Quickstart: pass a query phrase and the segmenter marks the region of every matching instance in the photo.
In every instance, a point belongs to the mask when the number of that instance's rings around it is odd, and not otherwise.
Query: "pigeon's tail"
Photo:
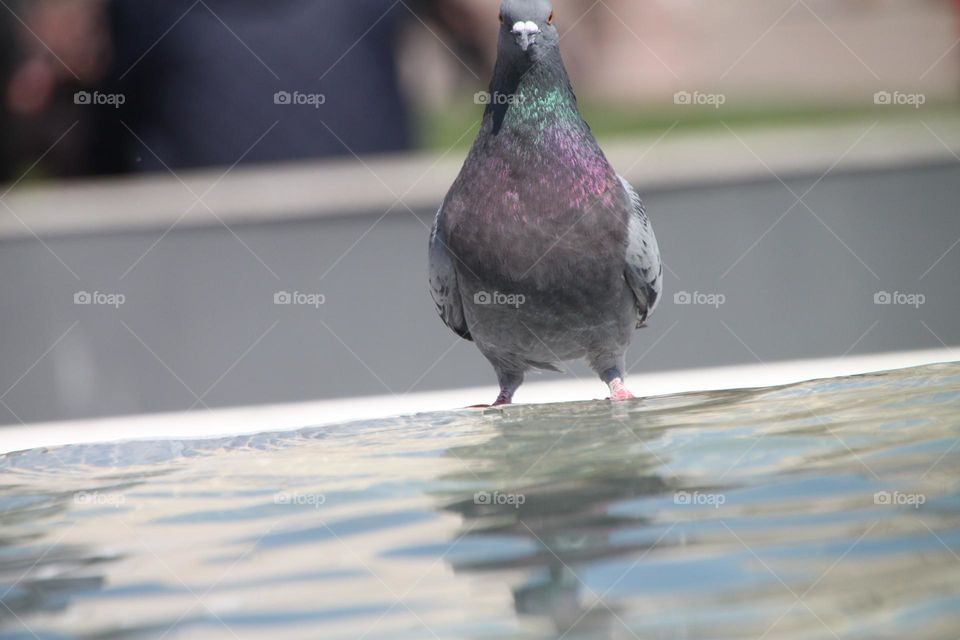
[[[562,369],[560,369],[557,365],[550,363],[540,362],[528,360],[523,361],[529,368],[560,373],[563,373]]]

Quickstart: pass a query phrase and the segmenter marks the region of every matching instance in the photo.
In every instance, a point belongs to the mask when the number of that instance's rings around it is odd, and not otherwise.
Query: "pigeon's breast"
[[[608,288],[613,281],[622,278],[626,245],[627,217],[620,197],[614,186],[589,193],[575,176],[562,172],[532,173],[528,168],[491,163],[463,188],[450,198],[446,207],[447,238],[464,279],[475,280],[483,286],[501,286],[520,293],[594,291]]]
[[[455,255],[461,281],[475,281],[482,287],[500,287],[520,293],[544,293],[559,297],[570,295],[581,301],[591,292],[607,291],[623,280],[630,205],[622,184],[582,120],[543,115],[533,117],[535,102],[525,110],[511,110],[497,133],[489,117],[444,205],[445,231],[448,244]]]

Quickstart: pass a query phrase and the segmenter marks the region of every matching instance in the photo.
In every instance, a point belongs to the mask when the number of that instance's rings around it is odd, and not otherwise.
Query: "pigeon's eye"
[[[504,17],[502,12],[500,12],[498,16],[499,21],[502,25],[504,22]]]
[[[547,20],[547,24],[550,25],[552,25],[554,21],[554,13],[552,10],[551,13],[548,18]]]

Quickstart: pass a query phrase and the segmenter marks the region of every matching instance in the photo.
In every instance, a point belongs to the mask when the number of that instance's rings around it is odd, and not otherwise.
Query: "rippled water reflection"
[[[960,365],[943,365],[879,375],[829,380],[771,389],[692,394],[648,399],[621,408],[598,402],[436,414],[218,441],[79,446],[26,452],[0,458],[3,524],[0,534],[0,638],[784,638],[952,638],[960,637]]]

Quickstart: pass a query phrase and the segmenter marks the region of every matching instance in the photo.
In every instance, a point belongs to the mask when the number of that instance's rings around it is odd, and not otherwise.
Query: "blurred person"
[[[13,17],[8,13],[0,13],[0,90],[8,85],[13,70],[15,51],[13,44]],[[13,179],[14,168],[13,170],[14,158],[13,147],[9,133],[12,129],[10,112],[4,100],[0,100],[0,131],[8,132],[4,136],[0,136],[0,182],[7,182]],[[5,92],[0,96],[5,97]]]
[[[41,129],[48,147],[77,119],[81,124],[57,145],[58,149],[81,148],[70,163],[44,163],[47,172],[63,176],[78,173],[115,173],[268,162],[408,150],[415,145],[411,119],[396,68],[400,32],[418,13],[433,20],[455,39],[464,59],[479,63],[479,47],[470,41],[470,10],[458,0],[408,0],[407,4],[384,0],[275,0],[269,3],[244,0],[41,0],[42,10],[21,9],[25,16],[19,40],[25,51],[7,88],[7,102],[18,130]]]
[[[82,87],[101,82],[106,70],[109,56],[109,41],[103,20],[103,2],[99,0],[34,0],[30,2],[9,2],[0,16],[0,87],[3,99],[0,115],[5,133],[2,144],[3,179],[14,179],[42,156],[44,173],[56,175],[74,175],[88,172],[88,153],[96,134],[94,120],[86,118],[74,99],[75,92]]]

